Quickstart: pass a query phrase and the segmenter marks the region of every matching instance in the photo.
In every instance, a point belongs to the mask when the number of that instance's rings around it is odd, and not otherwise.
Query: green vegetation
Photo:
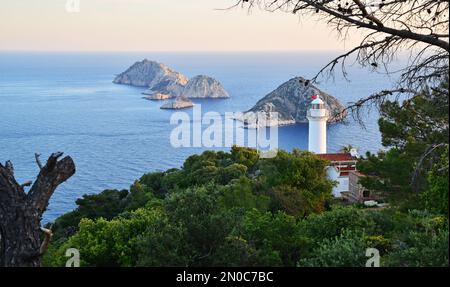
[[[412,209],[426,209],[448,215],[448,157],[449,127],[448,123],[449,115],[448,80],[436,88],[423,91],[411,99],[400,103],[387,101],[381,107],[381,116],[379,123],[383,145],[390,149],[386,152],[381,152],[377,155],[368,153],[366,160],[361,161],[358,167],[360,171],[371,176],[364,180],[363,184],[370,189],[388,197],[392,203],[399,205],[405,210]]]
[[[208,151],[188,158],[181,168],[146,174],[134,183],[129,190],[108,190],[96,195],[86,195],[77,201],[78,208],[58,218],[54,225],[54,237],[44,259],[46,266],[64,266],[66,259],[64,255],[66,248],[80,249],[82,266],[366,266],[366,248],[377,248],[381,255],[381,266],[448,266],[449,243],[448,216],[448,110],[441,111],[442,103],[436,103],[425,91],[403,106],[387,101],[382,107],[380,126],[384,144],[389,150],[378,155],[369,154],[359,164],[359,169],[369,175],[362,183],[367,187],[387,197],[389,208],[369,209],[356,205],[348,206],[331,199],[332,183],[326,178],[325,169],[327,163],[310,153],[295,150],[291,153],[280,151],[273,159],[261,159],[254,149],[233,147],[229,153]],[[435,146],[433,156],[422,158],[430,146]],[[427,119],[434,123],[426,124]]]
[[[368,210],[350,206],[332,205],[326,208],[330,202],[332,183],[327,180],[324,173],[325,162],[308,153],[295,151],[291,154],[280,151],[278,158],[249,161],[244,166],[234,160],[257,155],[255,150],[234,147],[230,153],[208,152],[190,157],[182,169],[145,175],[131,186],[130,191],[107,190],[97,195],[85,196],[77,202],[77,209],[58,218],[54,224],[55,236],[45,258],[45,264],[49,266],[64,266],[66,259],[63,254],[67,248],[79,248],[83,266],[365,266],[365,251],[366,247],[376,247],[383,253],[382,261],[385,266],[448,265],[448,221],[447,217],[425,212],[404,213],[394,208],[379,210]],[[202,173],[201,181],[191,175]],[[229,179],[226,185],[222,180],[225,173]]]

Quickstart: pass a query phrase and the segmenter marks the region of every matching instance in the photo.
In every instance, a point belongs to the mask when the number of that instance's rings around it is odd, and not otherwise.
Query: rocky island
[[[183,96],[179,96],[173,101],[169,102],[165,104],[160,107],[162,109],[180,109],[189,108],[193,106],[194,105],[192,101]]]
[[[206,99],[213,98],[228,98],[229,95],[220,82],[213,78],[203,75],[196,76],[189,80],[187,77],[171,69],[166,65],[145,59],[143,61],[137,62],[116,77],[112,83],[129,85],[148,88],[142,93],[146,96],[142,98],[150,100],[165,100],[173,98],[178,98],[173,102],[166,104],[162,107],[166,109],[192,106],[192,102],[186,99],[191,98],[202,98]]]
[[[181,91],[189,80],[183,75],[170,69],[166,65],[145,59],[142,61],[135,63],[124,72],[116,76],[113,83],[142,87],[146,87],[149,89],[144,94],[150,95],[156,93],[164,94],[170,97],[175,97],[180,94]]]
[[[181,95],[190,98],[229,98],[229,94],[223,87],[220,82],[210,77],[202,75],[198,75],[189,80],[187,84],[183,90],[182,89]]]
[[[243,117],[237,117],[236,120],[246,123],[250,122],[254,122],[254,115],[260,111],[268,115],[272,112],[278,112],[278,125],[280,126],[298,123],[307,123],[306,114],[312,100],[311,97],[317,94],[325,103],[326,108],[329,110],[330,114],[329,122],[336,122],[341,121],[345,118],[345,113],[343,113],[344,107],[336,98],[322,91],[307,80],[301,77],[295,77],[284,83],[257,102],[255,106],[243,113]],[[275,123],[269,120],[265,126],[275,125]]]
[[[144,99],[157,101],[160,100],[166,100],[172,98],[172,96],[167,94],[157,93],[152,93],[143,97]],[[145,93],[146,92],[142,93],[145,94]]]

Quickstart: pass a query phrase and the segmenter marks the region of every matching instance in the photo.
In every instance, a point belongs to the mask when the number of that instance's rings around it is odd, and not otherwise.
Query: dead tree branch
[[[72,159],[68,156],[60,160],[62,153],[54,153],[49,158],[46,164],[42,167],[38,176],[28,193],[24,193],[24,186],[31,185],[31,181],[21,185],[19,185],[14,177],[14,170],[11,162],[7,161],[4,166],[0,164],[0,266],[10,267],[19,266],[40,266],[41,256],[45,251],[51,238],[51,232],[40,228],[40,223],[42,216],[48,205],[49,201],[55,190],[59,185],[71,177],[75,172],[75,165]],[[41,239],[41,229],[45,234],[44,240]]]
[[[51,226],[49,229],[41,227],[40,226],[40,230],[44,233],[44,239],[42,243],[41,244],[40,248],[40,252],[39,252],[41,256],[44,255],[44,254],[48,248],[48,246],[50,242],[52,237],[53,237],[53,233],[51,229]]]
[[[40,155],[39,153],[35,153],[35,159],[37,164],[40,170],[41,168],[42,170],[43,166],[40,160]]]

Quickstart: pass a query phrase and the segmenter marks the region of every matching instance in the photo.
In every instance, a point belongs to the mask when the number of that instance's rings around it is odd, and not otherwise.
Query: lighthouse
[[[308,151],[318,154],[324,154],[327,152],[326,143],[327,139],[326,135],[327,121],[329,117],[329,113],[325,106],[324,102],[315,94],[311,103],[311,107],[307,113],[307,118],[309,122],[309,130]]]

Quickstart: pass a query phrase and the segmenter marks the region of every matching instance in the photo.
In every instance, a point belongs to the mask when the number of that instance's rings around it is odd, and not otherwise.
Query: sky
[[[222,10],[235,4],[237,0],[2,0],[0,4],[0,51],[187,51],[314,51],[341,50],[356,43],[358,36],[344,42],[337,37],[330,28],[312,18],[299,19],[296,15],[281,12],[275,13],[254,9],[251,13],[240,7],[229,10]],[[79,12],[76,8],[79,1]]]

